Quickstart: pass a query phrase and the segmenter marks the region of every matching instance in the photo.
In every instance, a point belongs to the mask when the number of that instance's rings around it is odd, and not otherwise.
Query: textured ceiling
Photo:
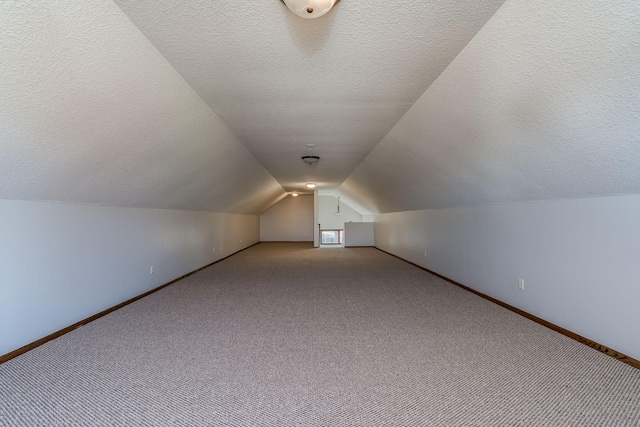
[[[505,0],[414,1],[344,0],[325,16],[314,20],[301,19],[293,14],[278,0],[245,3],[204,0],[115,0],[124,12],[287,191],[300,190],[305,182],[317,182],[320,189],[338,187],[447,66]],[[308,143],[317,144],[313,154],[321,155],[321,161],[311,168],[300,160]]]
[[[340,189],[374,213],[553,199],[580,198],[640,193],[640,4],[635,0],[587,2],[540,0],[535,2],[507,1],[470,43],[345,182]]]
[[[164,208],[254,213],[264,210],[285,193],[275,180],[130,21],[114,3],[106,1],[45,0],[24,2],[1,1],[0,9],[0,199],[43,200],[131,207]]]
[[[55,201],[123,206],[258,213],[310,180],[318,183],[322,194],[335,194],[363,213],[385,212],[640,192],[640,6],[636,0],[593,1],[511,0],[407,1],[343,0],[324,17],[309,21],[295,16],[278,0],[266,0],[246,5],[227,1],[125,0],[88,2],[81,0],[5,1],[0,2],[0,198]],[[300,160],[310,142],[322,161],[310,168]]]

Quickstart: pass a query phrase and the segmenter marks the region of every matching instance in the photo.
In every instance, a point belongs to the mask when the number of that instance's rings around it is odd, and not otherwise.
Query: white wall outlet
[[[424,257],[427,257],[427,252],[425,249],[424,253]]]
[[[215,254],[215,250],[216,250],[214,246],[212,249],[213,254],[214,252]]]
[[[522,290],[524,290],[524,279],[518,279],[518,288]]]
[[[154,266],[150,266],[149,273],[149,274],[153,274]]]

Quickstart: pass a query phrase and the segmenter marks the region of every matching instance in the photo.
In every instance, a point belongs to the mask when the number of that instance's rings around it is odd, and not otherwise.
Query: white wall
[[[290,196],[286,197],[281,201],[260,215],[260,241],[314,241],[314,197],[310,195],[301,195],[297,197]]]
[[[375,226],[376,246],[532,314],[640,360],[640,261],[640,195],[557,201],[545,201],[476,207],[470,207],[383,214],[378,216]],[[525,279],[525,291],[519,290],[517,284],[519,278]]]
[[[374,246],[374,222],[348,222],[344,224],[344,243],[345,247]]]
[[[259,235],[259,218],[252,215],[213,213],[209,212],[106,207],[102,206],[22,201],[0,200],[0,356],[210,263],[256,243]],[[148,273],[153,264],[154,273]]]
[[[334,215],[337,209],[338,198],[331,196],[318,196],[318,216],[321,229],[344,229],[344,224],[347,222],[362,222],[362,215],[340,200],[340,209],[343,215],[339,216]]]

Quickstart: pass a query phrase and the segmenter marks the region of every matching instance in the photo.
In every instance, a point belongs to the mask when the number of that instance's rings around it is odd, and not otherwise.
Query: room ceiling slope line
[[[164,0],[151,3],[126,0],[114,0],[118,5],[236,136],[254,155],[287,192],[298,191],[306,181],[318,182],[321,189],[336,190],[475,35],[505,0],[464,1],[455,3],[398,1],[391,9],[386,2],[365,2],[361,0],[340,3],[340,7],[317,19],[300,19],[278,1],[256,3],[250,15],[231,3],[222,3],[213,8],[204,2],[179,2]],[[304,152],[306,144],[314,144],[322,160],[312,171],[296,161]]]

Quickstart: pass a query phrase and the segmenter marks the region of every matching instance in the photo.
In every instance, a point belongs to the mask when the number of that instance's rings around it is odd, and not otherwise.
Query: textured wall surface
[[[0,356],[156,287],[253,244],[259,241],[259,216],[250,215],[152,209],[122,208],[55,203],[0,200],[0,234],[2,241],[0,248]]]
[[[313,225],[314,217],[314,199],[312,195],[303,195],[296,197],[288,196],[260,215],[260,241],[312,241],[314,237],[314,229]]]
[[[640,237],[640,195],[556,201],[543,201],[490,206],[441,209],[381,214],[375,224],[375,245],[380,248],[459,282],[463,284],[632,357],[640,360],[640,311],[637,304],[640,299],[640,264],[637,260]],[[518,279],[525,279],[525,290],[518,289]]]
[[[386,212],[500,203],[531,200],[575,198],[640,192],[640,6],[636,0],[597,1],[542,1],[508,0],[340,188],[373,211]]]
[[[0,154],[0,199],[45,200],[120,206],[258,213],[284,193],[281,187],[113,2],[53,1],[0,1]]]
[[[335,213],[337,210],[338,198],[331,196],[318,196],[318,220],[322,229],[344,229],[344,223],[349,221],[354,222],[362,222],[362,215],[342,200],[340,202],[340,210],[342,214],[341,216],[336,216]]]
[[[640,4],[635,0],[584,1],[508,0],[395,2],[355,0],[340,2],[336,10],[317,21],[297,19],[277,0],[252,3],[250,12],[233,2],[159,0],[155,1],[0,0],[0,200],[1,224],[0,329],[4,350],[23,344],[221,256],[215,239],[246,239],[245,232],[257,233],[257,218],[192,211],[260,214],[286,195],[279,183],[296,188],[311,180],[343,197],[362,213],[417,211],[382,217],[376,230],[400,238],[397,248],[389,241],[378,244],[412,260],[426,249],[439,272],[638,358],[640,354],[632,327],[640,322],[628,301],[637,301],[637,249],[624,232],[636,237],[637,202],[600,201],[517,204],[522,201],[583,198],[640,193]],[[499,288],[506,275],[523,271],[540,284],[524,301]],[[316,143],[321,162],[311,168],[299,161],[307,143]],[[173,267],[150,278],[147,271],[152,257]],[[622,320],[592,318],[596,301]],[[558,301],[572,298],[584,304],[563,312]],[[531,256],[503,262],[495,255],[515,256],[522,250]],[[534,223],[540,236],[520,236]],[[424,237],[435,244],[424,249],[415,240]],[[519,247],[517,238],[528,239],[532,247]],[[494,230],[501,244],[492,241],[486,230]],[[618,260],[593,248],[609,248]],[[28,311],[43,315],[35,320],[25,316]],[[24,200],[69,202],[57,204],[28,202]],[[501,230],[502,219],[512,228]]]

